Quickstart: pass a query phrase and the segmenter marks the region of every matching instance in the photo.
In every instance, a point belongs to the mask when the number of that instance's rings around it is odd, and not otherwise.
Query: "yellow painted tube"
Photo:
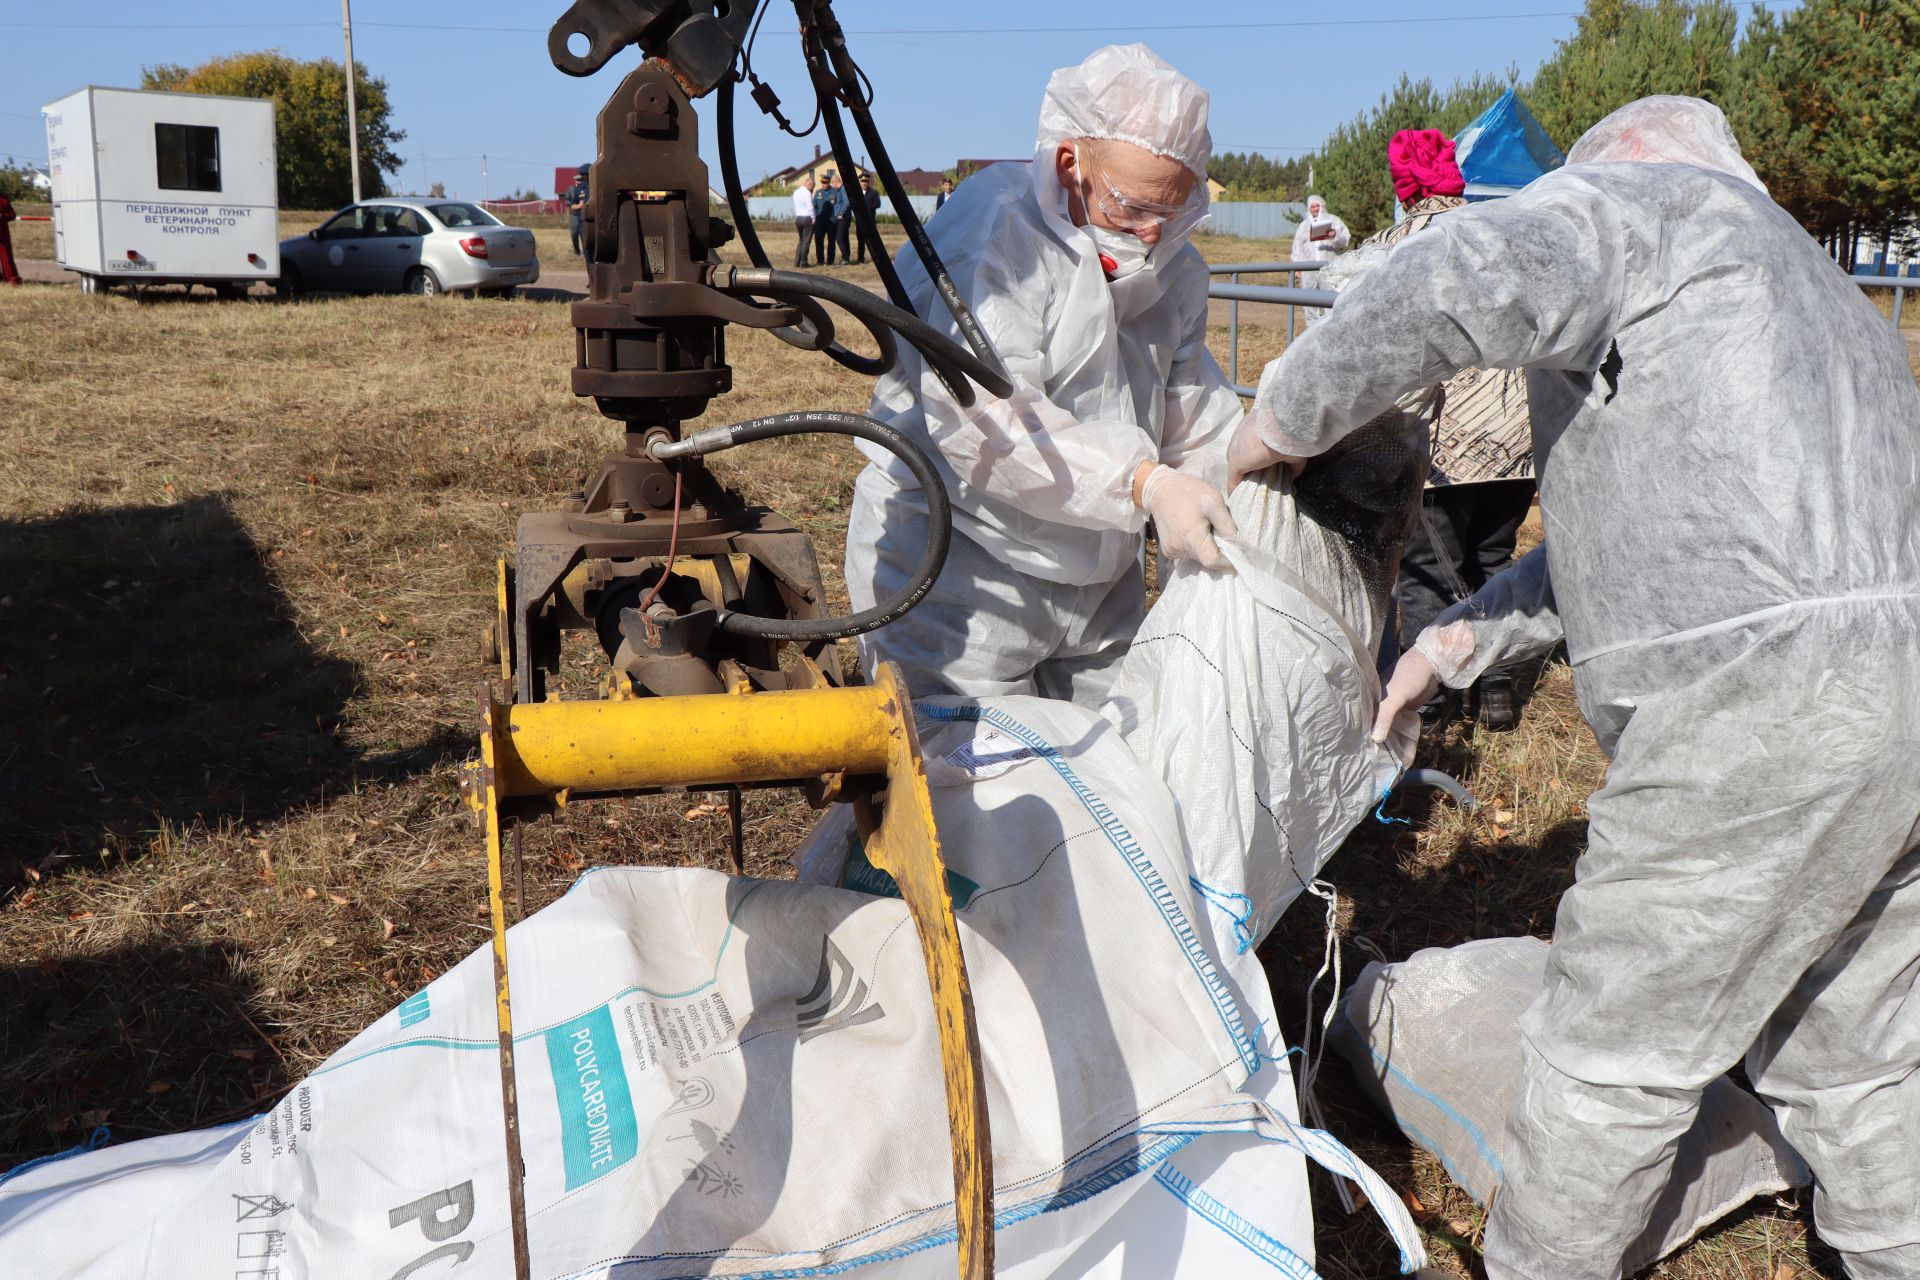
[[[803,779],[834,771],[886,775],[898,705],[894,692],[882,686],[620,700],[550,701],[499,708],[506,730],[495,734],[497,786],[503,796],[548,795],[559,791],[596,792]]]

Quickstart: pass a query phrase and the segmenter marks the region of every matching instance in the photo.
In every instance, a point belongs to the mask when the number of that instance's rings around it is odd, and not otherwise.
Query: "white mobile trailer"
[[[269,100],[89,86],[45,107],[57,261],[80,275],[88,293],[118,282],[208,284],[230,295],[258,281],[274,282],[280,275],[274,104]]]

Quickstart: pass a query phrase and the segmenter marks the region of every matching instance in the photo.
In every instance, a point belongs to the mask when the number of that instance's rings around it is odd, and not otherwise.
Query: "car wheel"
[[[281,274],[276,284],[278,296],[284,300],[297,300],[305,295],[306,289],[303,275],[298,267],[290,264],[283,264]]]
[[[232,302],[242,301],[246,298],[248,291],[246,286],[236,283],[222,283],[215,286],[216,296],[223,301]]]
[[[518,286],[508,286],[497,291],[500,298],[510,300],[516,297],[518,292]]]
[[[445,291],[438,277],[430,267],[416,267],[406,277],[406,292],[422,296],[437,296]]]

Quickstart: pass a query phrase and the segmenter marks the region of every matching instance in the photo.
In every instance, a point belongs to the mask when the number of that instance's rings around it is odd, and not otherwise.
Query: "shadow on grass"
[[[114,1140],[121,1141],[241,1119],[265,1109],[291,1081],[275,1050],[244,1011],[253,993],[239,952],[207,946],[155,947],[149,945],[0,969],[0,1080],[6,1087],[9,1141],[0,1146],[0,1169],[83,1142],[97,1125],[110,1126]]]
[[[345,706],[360,688],[354,665],[313,649],[257,547],[221,497],[205,497],[174,505],[96,510],[0,525],[0,720],[11,728],[0,748],[6,796],[0,803],[0,890],[19,885],[22,865],[50,874],[71,856],[136,853],[161,823],[263,822],[352,786],[356,778],[405,776],[466,752],[466,742],[449,740],[388,757],[360,757],[334,735]]]

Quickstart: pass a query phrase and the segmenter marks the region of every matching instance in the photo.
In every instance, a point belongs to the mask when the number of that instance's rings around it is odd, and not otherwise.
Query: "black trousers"
[[[831,217],[816,217],[813,226],[813,234],[816,262],[820,265],[830,265],[833,261],[834,234],[835,220]]]
[[[849,234],[854,221],[850,212],[836,220],[835,233],[838,250],[839,261],[844,264],[850,261],[849,242]]]
[[[1470,594],[1512,562],[1519,526],[1525,521],[1536,487],[1532,478],[1439,486],[1426,489],[1421,518],[1415,526],[1402,560],[1396,585],[1397,627],[1402,649],[1411,647],[1421,631],[1458,598],[1460,585]]]
[[[796,268],[806,266],[808,261],[809,247],[813,239],[814,220],[810,218],[804,219],[795,218],[795,224],[798,235],[798,240],[794,264]]]
[[[885,251],[884,243],[880,240],[877,225],[873,236],[869,238],[860,228],[856,220],[855,227],[858,241],[855,262],[865,262],[870,249],[876,261]]]

